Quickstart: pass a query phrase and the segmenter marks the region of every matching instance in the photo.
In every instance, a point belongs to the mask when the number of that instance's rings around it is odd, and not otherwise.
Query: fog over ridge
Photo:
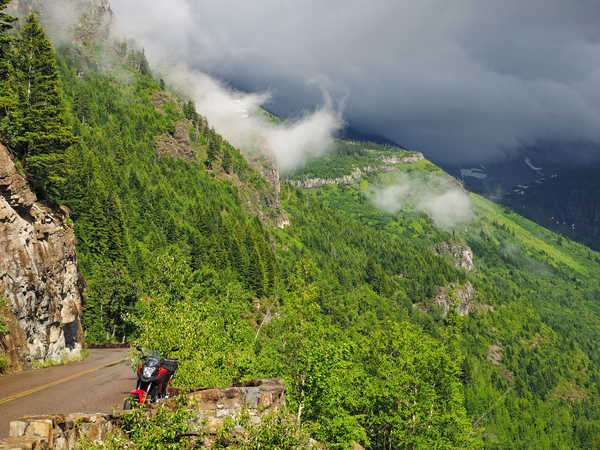
[[[565,2],[558,0],[457,1],[425,0],[420,2],[348,0],[282,2],[274,0],[248,2],[240,0],[147,2],[140,0],[112,0],[112,7],[130,34],[141,42],[152,57],[164,61],[175,61],[211,74],[250,91],[272,92],[271,108],[282,113],[298,113],[321,103],[321,92],[305,82],[316,77],[328,80],[333,98],[347,97],[344,118],[352,125],[368,133],[379,134],[439,160],[481,161],[494,159],[542,141],[592,144],[583,156],[595,158],[600,140],[600,53],[600,2]]]
[[[391,183],[383,186],[370,186],[367,192],[367,196],[376,207],[389,214],[395,214],[404,209],[409,208],[429,216],[437,227],[449,230],[470,223],[474,216],[472,201],[468,194],[459,184],[448,177],[436,174],[424,173],[414,174],[398,174]]]
[[[272,96],[268,90],[248,93],[233,89],[225,83],[207,74],[198,67],[190,67],[189,48],[173,46],[173,42],[144,38],[138,27],[155,26],[152,17],[163,17],[161,29],[172,30],[177,34],[175,41],[185,41],[185,27],[193,25],[188,22],[191,12],[188,4],[180,0],[175,0],[172,5],[156,4],[147,5],[148,21],[130,22],[117,13],[112,32],[116,39],[127,39],[134,37],[144,48],[154,70],[172,86],[193,100],[199,113],[207,117],[210,125],[236,147],[244,151],[263,150],[274,156],[278,167],[286,172],[302,165],[311,158],[324,154],[332,148],[334,136],[344,125],[342,117],[343,100],[333,101],[327,90],[327,81],[320,76],[304,81],[322,95],[309,109],[304,110],[282,122],[270,121],[260,109]]]

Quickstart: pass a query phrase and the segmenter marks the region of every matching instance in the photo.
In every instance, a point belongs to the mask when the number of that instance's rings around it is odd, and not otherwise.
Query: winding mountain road
[[[120,409],[127,391],[135,388],[135,374],[125,362],[127,349],[92,349],[86,360],[59,366],[26,371],[0,377],[0,438],[8,436],[9,422],[26,415],[81,412],[85,413],[102,412],[110,412],[114,409]]]

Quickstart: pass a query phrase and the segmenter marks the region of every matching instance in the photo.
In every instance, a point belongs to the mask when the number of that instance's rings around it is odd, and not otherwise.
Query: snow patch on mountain
[[[465,169],[460,169],[460,173],[462,178],[466,177],[470,177],[479,179],[483,179],[487,178],[487,174],[484,170],[477,168],[469,168]]]
[[[532,163],[531,158],[527,157],[524,160],[525,163],[528,167],[537,172],[539,172],[543,170],[541,167],[537,167]]]

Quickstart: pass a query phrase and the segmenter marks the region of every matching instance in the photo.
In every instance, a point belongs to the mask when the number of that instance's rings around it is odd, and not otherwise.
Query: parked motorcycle
[[[150,402],[158,402],[168,398],[167,389],[178,367],[177,359],[173,358],[168,358],[168,352],[163,359],[155,354],[141,355],[141,363],[137,372],[137,382],[136,389],[129,392],[130,396],[125,399],[123,407],[124,410],[130,409],[134,403],[144,404]],[[174,352],[179,350],[179,346],[174,346],[170,352]],[[142,353],[143,351],[141,345],[135,348]]]

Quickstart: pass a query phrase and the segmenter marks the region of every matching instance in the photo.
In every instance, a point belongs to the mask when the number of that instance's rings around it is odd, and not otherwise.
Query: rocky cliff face
[[[363,176],[375,173],[389,171],[393,170],[393,167],[375,167],[367,166],[360,168],[355,168],[350,174],[335,178],[311,178],[300,180],[287,180],[288,183],[295,187],[307,189],[319,188],[325,185],[330,185],[334,184],[339,185],[349,185],[353,184]]]
[[[383,156],[379,159],[386,165],[380,166],[375,166],[355,167],[351,173],[337,178],[307,178],[298,180],[290,179],[286,181],[291,185],[300,188],[309,189],[318,188],[327,185],[349,185],[353,184],[362,177],[375,173],[389,172],[395,169],[394,165],[399,164],[415,163],[424,159],[423,153],[417,152],[408,156]]]
[[[280,174],[275,160],[273,156],[260,154],[253,157],[246,155],[247,160],[261,175],[269,183],[270,189],[257,189],[252,196],[255,205],[258,205],[255,212],[264,224],[270,224],[282,229],[288,226],[290,223],[289,217],[281,205],[280,194],[281,190],[280,179]],[[252,201],[245,200],[247,204],[251,205]],[[250,210],[254,209],[250,206]]]
[[[432,312],[436,309],[441,310],[442,317],[446,317],[451,310],[455,310],[460,316],[465,316],[473,312],[484,313],[494,310],[493,306],[483,303],[476,302],[478,294],[468,280],[463,286],[456,283],[452,283],[447,286],[437,288],[437,295],[430,299],[413,304],[413,307],[421,310],[425,312]]]
[[[460,242],[439,242],[431,249],[437,254],[447,257],[457,269],[461,269],[467,271],[472,271],[475,267],[473,260],[473,253],[470,247],[464,243]]]
[[[83,337],[79,318],[82,306],[83,279],[78,270],[75,248],[76,241],[73,229],[66,224],[65,214],[56,214],[35,203],[35,194],[30,190],[24,177],[19,175],[7,149],[0,144],[0,297],[6,301],[8,308],[3,314],[11,330],[0,337],[0,349],[8,355],[13,369],[17,370],[35,361],[60,360],[64,357],[79,357],[83,342]]]

